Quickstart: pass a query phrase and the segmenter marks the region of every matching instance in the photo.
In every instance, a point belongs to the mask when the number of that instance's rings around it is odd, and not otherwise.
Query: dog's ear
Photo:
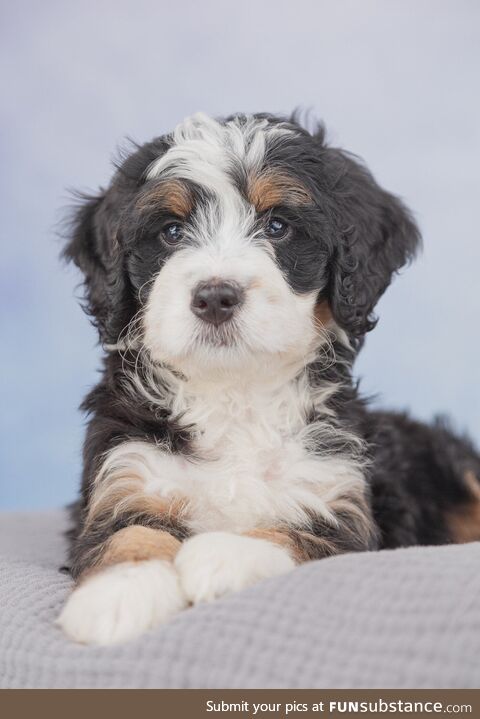
[[[82,196],[80,205],[75,210],[70,227],[69,239],[63,253],[64,258],[73,262],[84,274],[84,307],[99,331],[101,341],[106,344],[117,342],[119,334],[125,325],[126,306],[128,302],[126,291],[126,280],[123,265],[123,253],[117,239],[118,224],[106,193],[102,191],[96,196]]]
[[[380,188],[370,173],[359,161],[343,151],[324,147],[322,154],[328,165],[335,217],[336,235],[331,266],[329,286],[329,299],[332,312],[336,321],[349,335],[354,342],[360,342],[363,335],[374,327],[377,321],[373,313],[374,307],[392,279],[392,275],[413,258],[420,245],[420,233],[409,211],[398,198]]]

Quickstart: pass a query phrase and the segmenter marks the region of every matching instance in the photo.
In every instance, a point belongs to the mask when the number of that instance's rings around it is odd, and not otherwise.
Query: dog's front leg
[[[198,535],[184,542],[174,560],[185,596],[193,604],[214,599],[237,591],[253,584],[262,579],[285,573],[304,562],[348,552],[375,549],[377,545],[376,529],[372,519],[368,502],[360,492],[353,496],[338,497],[332,505],[332,515],[328,518],[312,515],[304,526],[290,527],[285,525],[275,528],[259,528],[242,535],[224,532],[210,532]]]
[[[175,559],[174,564],[178,572],[182,589],[189,602],[194,604],[212,600],[242,589],[253,584],[262,579],[278,575],[289,571],[295,567],[295,561],[288,550],[279,544],[260,537],[216,531],[199,534],[184,542]]]
[[[70,566],[72,575],[77,583],[57,622],[69,637],[81,643],[109,644],[129,639],[168,619],[188,604],[179,583],[173,560],[183,541],[190,533],[185,523],[187,503],[181,495],[160,491],[175,487],[167,478],[175,471],[176,457],[162,452],[152,443],[125,441],[106,454],[100,444],[94,461],[86,466],[84,504],[77,522],[76,535],[70,547]]]
[[[57,623],[70,638],[81,643],[105,645],[125,641],[167,620],[188,604],[172,562],[181,545],[169,531],[133,524],[117,531],[107,540],[89,550],[90,563],[86,560],[86,565],[79,577],[77,584],[58,618]]]

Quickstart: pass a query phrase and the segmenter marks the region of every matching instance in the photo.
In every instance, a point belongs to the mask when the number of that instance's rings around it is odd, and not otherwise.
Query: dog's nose
[[[207,281],[199,284],[194,291],[191,304],[191,308],[194,314],[201,319],[217,326],[231,318],[235,310],[243,301],[243,293],[240,287],[232,283],[215,281]]]

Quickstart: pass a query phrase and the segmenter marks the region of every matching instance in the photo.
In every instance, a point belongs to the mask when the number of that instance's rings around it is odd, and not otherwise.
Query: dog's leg
[[[174,460],[167,455],[164,465],[156,463],[164,457],[152,444],[127,442],[119,445],[107,455],[103,453],[100,468],[92,471],[85,505],[79,517],[76,539],[72,543],[70,554],[71,574],[78,583],[57,621],[71,639],[85,643],[108,644],[128,639],[157,624],[167,620],[187,603],[181,590],[173,561],[182,541],[189,533],[183,521],[186,510],[186,500],[171,493],[166,496],[148,490],[149,482],[158,481],[162,489],[161,476],[168,477]]]
[[[174,509],[159,501],[157,514],[130,512],[120,514],[113,509],[110,515],[97,516],[85,526],[74,546],[72,554],[72,567],[77,583],[57,622],[69,637],[81,643],[110,644],[129,639],[168,619],[187,604],[179,583],[173,560],[181,545],[180,539],[185,530],[173,521]]]
[[[138,525],[131,525],[120,530],[113,535],[96,550],[94,563],[82,573],[76,586],[57,620],[59,625],[71,639],[79,642],[105,645],[127,640],[168,619],[185,606],[186,600],[181,590],[176,572],[172,563],[181,543],[168,532]]]
[[[243,535],[220,532],[210,532],[193,537],[183,544],[174,561],[179,574],[182,588],[189,601],[193,603],[208,601],[244,588],[262,579],[288,572],[300,563],[351,551],[362,551],[376,548],[377,544],[375,527],[372,520],[368,504],[362,497],[341,497],[332,503],[332,518],[312,516],[308,527],[285,527],[270,529],[260,528]]]
[[[258,529],[251,532],[250,536],[262,538],[285,548],[297,563],[320,559],[349,552],[367,551],[377,549],[379,545],[378,530],[373,520],[369,504],[363,493],[358,491],[338,498],[329,505],[333,516],[328,519],[314,514],[308,526],[302,527],[286,527],[279,529]]]
[[[112,644],[134,637],[153,626],[167,620],[187,604],[179,583],[173,560],[182,540],[189,534],[182,522],[185,510],[185,502],[177,496],[163,497],[147,491],[146,487],[152,474],[152,457],[156,458],[155,449],[145,444],[125,444],[118,447],[106,457],[100,470],[93,480],[77,538],[71,549],[71,572],[77,583],[58,620],[65,633],[74,640],[88,644]]]
[[[290,553],[276,543],[261,538],[224,532],[207,532],[193,537],[185,542],[176,557],[174,563],[179,575],[182,589],[190,603],[214,600],[219,597],[242,589],[262,579],[287,572],[295,567],[295,562]]]

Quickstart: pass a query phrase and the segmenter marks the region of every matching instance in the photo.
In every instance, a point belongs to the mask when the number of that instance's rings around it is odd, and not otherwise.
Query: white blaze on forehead
[[[251,116],[233,119],[223,124],[202,113],[197,113],[180,124],[173,132],[172,145],[168,151],[152,163],[147,173],[147,179],[168,178],[174,177],[191,181],[207,190],[212,196],[211,200],[198,208],[189,239],[196,245],[221,247],[225,249],[243,245],[252,231],[254,220],[254,211],[235,185],[233,174],[236,169],[249,175],[255,174],[262,169],[269,140],[292,134],[294,130],[283,124],[273,124],[267,120]]]
[[[194,181],[216,194],[225,194],[226,186],[231,185],[231,170],[240,165],[248,172],[259,171],[263,163],[268,140],[290,134],[295,131],[281,123],[274,125],[266,119],[262,119],[251,116],[233,119],[223,124],[202,113],[196,113],[177,126],[173,134],[173,145],[164,155],[153,162],[147,172],[147,179],[154,179],[163,176],[174,176]]]

